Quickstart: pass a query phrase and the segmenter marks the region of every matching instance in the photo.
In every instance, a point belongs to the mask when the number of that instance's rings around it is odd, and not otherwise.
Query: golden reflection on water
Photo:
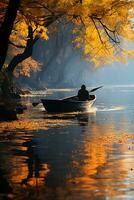
[[[9,175],[9,179],[17,193],[16,199],[31,199],[29,198],[31,188],[35,197],[33,198],[42,200],[46,197],[47,200],[55,199],[54,198],[53,194],[57,196],[58,200],[76,200],[78,199],[83,200],[100,198],[104,198],[108,197],[112,199],[117,196],[126,194],[130,188],[129,181],[132,178],[134,169],[133,168],[133,151],[134,137],[133,132],[124,132],[120,131],[116,128],[116,124],[112,123],[112,118],[105,124],[98,123],[94,120],[96,116],[95,115],[91,115],[88,122],[85,116],[84,120],[80,119],[77,125],[73,120],[60,118],[50,119],[36,119],[21,121],[21,120],[13,122],[0,123],[1,131],[9,131],[18,130],[19,138],[13,138],[18,150],[25,153],[19,156],[13,155],[12,157],[8,158],[11,165],[11,169]],[[61,175],[64,176],[66,183],[62,183],[55,188],[47,185],[46,180],[51,173],[55,173],[52,168],[51,163],[47,162],[41,164],[37,154],[33,152],[34,143],[31,141],[33,136],[29,134],[30,140],[27,139],[29,135],[26,135],[24,140],[19,131],[23,131],[29,133],[29,131],[46,130],[53,127],[70,125],[74,124],[80,128],[83,137],[81,141],[76,141],[79,143],[76,150],[69,155],[72,159],[69,165],[70,170],[67,175],[63,174]],[[127,130],[127,124],[123,123],[122,129]],[[40,193],[35,194],[36,188],[40,189]],[[24,193],[23,188],[27,188],[29,192]],[[66,165],[62,167],[66,170],[67,166]],[[122,115],[122,121],[126,120]],[[72,143],[71,136],[69,142]],[[23,145],[25,141],[27,145]],[[132,194],[130,190],[128,194]],[[63,177],[58,177],[62,180]],[[132,183],[130,187],[134,186]],[[63,144],[64,140],[62,140]]]
[[[134,137],[133,132],[119,133],[114,126],[114,124],[106,124],[106,127],[102,125],[98,125],[94,123],[86,127],[83,149],[83,153],[85,156],[85,160],[80,160],[77,158],[72,161],[72,165],[79,173],[74,177],[69,177],[68,181],[69,185],[75,185],[74,192],[80,192],[81,190],[86,193],[81,195],[81,199],[95,198],[93,196],[106,196],[111,197],[113,200],[115,196],[124,195],[129,191],[129,184],[126,183],[132,175],[134,168],[133,156],[132,146],[131,146],[134,142]],[[118,156],[112,155],[117,147]],[[112,132],[110,131],[112,128]],[[118,176],[118,181],[117,179]],[[131,195],[131,190],[130,193]]]
[[[30,172],[28,166],[24,161],[27,159],[25,157],[21,157],[20,161],[19,159],[14,157],[12,160],[13,167],[14,166],[16,167],[12,168],[12,171],[10,175],[10,180],[15,184],[21,184],[22,186],[26,186],[37,187],[41,186],[45,184],[45,178],[50,170],[48,164],[42,164],[40,167],[40,169],[37,173],[37,163],[35,163],[33,162],[31,167],[33,168],[31,174],[31,170]]]

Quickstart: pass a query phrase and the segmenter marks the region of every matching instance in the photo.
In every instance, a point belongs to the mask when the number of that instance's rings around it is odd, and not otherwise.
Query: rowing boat
[[[79,101],[77,97],[75,97],[77,96],[63,99],[41,99],[41,101],[44,107],[47,112],[56,113],[63,112],[61,113],[66,112],[88,112],[90,108],[91,108],[94,103],[96,99],[96,96],[94,95],[90,95],[90,96],[89,100],[85,101]]]

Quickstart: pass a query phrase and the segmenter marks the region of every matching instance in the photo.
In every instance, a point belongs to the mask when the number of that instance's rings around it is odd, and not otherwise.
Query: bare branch
[[[92,18],[94,17],[90,17],[93,23],[98,34],[100,40],[103,45],[103,42],[99,31],[94,19]]]
[[[101,18],[99,18],[94,15],[90,17],[91,19],[98,20],[101,25],[103,28],[106,34],[111,41],[115,43],[120,43],[119,37],[118,39],[116,35],[116,30],[112,30],[102,22]],[[112,33],[113,37],[111,35]]]
[[[26,46],[20,45],[18,45],[9,40],[9,44],[10,44],[18,48],[26,48]]]

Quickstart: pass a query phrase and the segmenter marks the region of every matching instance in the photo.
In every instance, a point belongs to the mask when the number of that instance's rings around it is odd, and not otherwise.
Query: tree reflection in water
[[[46,175],[49,171],[47,164],[43,163],[44,164],[41,164],[37,154],[35,150],[36,142],[32,141],[34,140],[30,140],[23,143],[22,144],[22,148],[21,148],[18,150],[14,150],[14,156],[19,156],[20,160],[22,158],[20,157],[25,158],[22,164],[23,168],[21,172],[20,170],[20,174],[22,173],[23,175],[21,179],[17,180],[17,177],[15,176],[12,177],[14,181],[19,183],[23,185],[23,184],[26,185],[36,186],[36,187],[41,185],[44,184],[44,179]],[[20,167],[21,169],[21,166]]]
[[[4,172],[0,167],[0,194],[2,195],[3,199],[9,199],[10,196],[13,195],[13,190],[11,186],[8,181],[7,177],[5,176],[6,172]]]
[[[124,195],[131,194],[130,186],[127,180],[131,181],[131,187],[133,186],[132,167],[133,162],[132,157],[133,154],[131,148],[132,148],[129,141],[133,139],[132,133],[119,131],[118,126],[123,126],[123,130],[127,130],[127,125],[123,124],[124,116],[120,116],[118,119],[118,125],[115,119],[115,114],[108,116],[108,115],[89,113],[91,114],[83,114],[71,115],[69,121],[69,116],[49,117],[49,123],[54,122],[54,127],[43,128],[43,122],[41,128],[41,129],[31,131],[23,132],[15,132],[13,138],[5,142],[1,148],[0,154],[2,155],[1,160],[5,162],[7,159],[10,164],[10,171],[6,164],[8,181],[12,184],[13,189],[16,194],[16,199],[22,200],[23,199],[27,200],[32,199],[41,200],[45,199],[50,200],[58,200],[62,199],[67,200],[82,200],[111,198],[120,197],[120,195]],[[7,158],[6,150],[8,144],[9,155]],[[130,148],[128,150],[128,144]]]
[[[29,182],[30,178],[31,180],[34,176],[36,180],[36,184],[38,184],[37,180],[40,176],[39,177],[40,166],[40,162],[37,155],[34,154],[33,145],[35,144],[31,141],[26,141],[28,142],[24,142],[23,145],[23,146],[27,148],[26,154],[27,158],[26,162],[28,167],[28,173],[27,177],[23,179],[21,183],[23,184],[27,184]]]

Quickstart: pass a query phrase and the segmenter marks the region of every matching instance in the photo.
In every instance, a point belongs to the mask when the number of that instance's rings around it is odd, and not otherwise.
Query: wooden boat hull
[[[91,95],[90,99],[87,101],[82,101],[74,100],[74,98],[70,99],[61,100],[45,99],[41,99],[41,101],[44,107],[47,112],[51,112],[52,114],[52,112],[56,113],[63,112],[61,113],[66,112],[88,112],[89,110],[92,106],[96,99],[95,95]]]

